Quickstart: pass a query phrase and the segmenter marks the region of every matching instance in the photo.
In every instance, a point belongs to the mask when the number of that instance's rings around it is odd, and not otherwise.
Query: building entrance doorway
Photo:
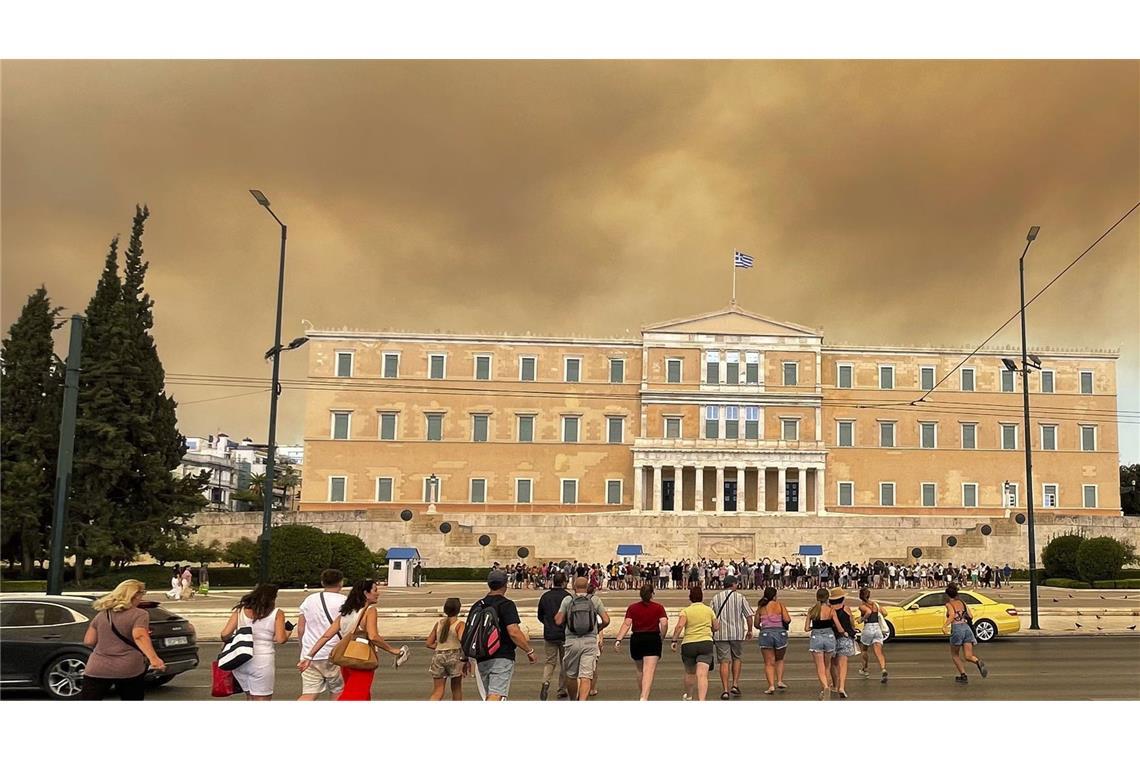
[[[674,511],[675,485],[675,480],[664,480],[662,483],[662,511]]]
[[[734,481],[726,481],[724,484],[724,512],[733,512],[737,511],[737,483]]]
[[[799,482],[786,482],[785,504],[787,512],[799,512]]]

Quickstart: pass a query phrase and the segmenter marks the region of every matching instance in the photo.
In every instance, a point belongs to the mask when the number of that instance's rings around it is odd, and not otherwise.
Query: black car
[[[74,699],[80,696],[84,669],[91,650],[82,642],[90,621],[97,614],[93,606],[94,598],[85,596],[12,596],[0,598],[0,688],[41,689],[54,698]],[[196,668],[199,663],[195,629],[189,621],[162,608],[155,602],[145,601],[139,605],[149,613],[151,639],[158,656],[167,664],[164,672],[148,671],[147,681],[156,684],[166,684],[177,674]]]

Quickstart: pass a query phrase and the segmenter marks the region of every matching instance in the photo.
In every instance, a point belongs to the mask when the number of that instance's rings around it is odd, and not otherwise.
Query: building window
[[[1001,372],[1001,392],[1015,392],[1015,379],[1014,381],[1015,371],[1003,369]]]
[[[733,406],[729,406],[725,408],[725,439],[735,439],[739,438],[739,407]]]
[[[1055,508],[1057,505],[1057,500],[1058,488],[1057,484],[1043,484],[1043,497],[1042,502],[1044,507],[1049,508]]]
[[[962,503],[964,507],[977,507],[978,487],[977,483],[962,483]]]
[[[445,379],[446,373],[446,354],[431,354],[429,357],[429,379]]]
[[[606,503],[610,505],[620,505],[622,502],[622,490],[623,482],[620,480],[606,480]]]
[[[782,419],[781,423],[782,441],[799,441],[799,419]]]
[[[377,502],[389,502],[393,501],[393,478],[387,477],[382,477],[377,479]]]
[[[726,354],[726,384],[739,384],[740,362],[740,353],[737,351],[728,351]]]
[[[935,375],[935,367],[931,366],[922,366],[920,369],[920,386],[922,390],[931,390],[934,388],[936,380]]]
[[[485,503],[486,499],[486,480],[482,478],[472,478],[470,481],[470,503]]]
[[[922,448],[932,449],[937,447],[937,424],[933,422],[920,422],[920,444]]]
[[[1054,393],[1054,371],[1052,370],[1046,369],[1041,371],[1040,377],[1041,393]]]
[[[382,412],[380,415],[380,427],[379,434],[380,440],[392,441],[396,440],[397,421],[397,413],[393,412]]]
[[[934,483],[921,483],[921,503],[923,507],[932,507],[936,506],[937,485]]]
[[[1056,435],[1057,427],[1054,425],[1041,425],[1041,449],[1045,451],[1056,451]]]
[[[1096,451],[1096,426],[1081,425],[1080,430],[1081,450],[1085,452],[1091,452]]]
[[[580,378],[581,358],[566,357],[564,361],[564,381],[568,383],[575,383],[580,382]]]
[[[472,442],[485,442],[488,440],[489,414],[472,414]]]
[[[719,352],[714,350],[706,351],[706,384],[718,384],[720,380],[719,357]]]
[[[562,416],[562,442],[567,443],[577,443],[579,439],[579,418],[576,416]]]
[[[682,437],[681,433],[682,425],[682,418],[678,417],[666,417],[664,420],[664,434],[666,439],[678,439]]]
[[[624,442],[624,417],[607,417],[607,443],[612,444],[620,444]]]
[[[749,406],[745,408],[745,438],[749,440],[759,440],[759,407],[753,406]]]
[[[535,415],[519,415],[518,418],[517,442],[533,442],[534,438]]]
[[[1004,489],[1004,503],[1006,508],[1017,508],[1019,504],[1019,483],[1007,483],[1003,485]]]
[[[837,388],[849,389],[853,387],[853,366],[850,364],[837,364]]]
[[[854,421],[837,421],[837,445],[840,447],[852,447],[854,438]]]
[[[715,406],[707,406],[705,412],[705,438],[710,439],[715,439],[719,437],[719,408]]]
[[[960,372],[960,382],[961,390],[971,392],[975,390],[975,370],[972,368],[962,368]]]
[[[844,506],[849,507],[854,505],[854,482],[838,482],[838,506]]]
[[[348,440],[350,433],[350,426],[351,412],[332,412],[332,438],[335,440]]]
[[[1083,496],[1083,507],[1088,508],[1096,508],[1098,505],[1098,489],[1097,485],[1086,485],[1088,484],[1082,486]]]
[[[398,353],[383,353],[383,377],[387,379],[394,379],[399,377],[399,361],[400,357]]]
[[[537,358],[529,356],[520,357],[519,369],[520,371],[519,377],[520,381],[529,382],[534,382],[536,379],[536,364]]]
[[[885,389],[889,390],[894,388],[894,369],[893,365],[881,365],[879,368],[879,385],[880,389]]]
[[[794,362],[782,362],[783,374],[783,385],[788,387],[798,385],[798,363]]]
[[[759,385],[759,352],[746,352],[745,359],[746,376],[745,380],[747,384]]]
[[[962,443],[962,449],[977,449],[976,433],[977,423],[961,423]]]
[[[329,479],[329,502],[346,502],[346,488],[347,476],[331,476]]]
[[[682,360],[677,358],[672,358],[666,360],[667,378],[667,383],[682,383]]]
[[[1093,371],[1080,371],[1080,394],[1091,395],[1093,392]]]
[[[880,432],[880,447],[888,448],[895,446],[895,422],[879,422]]]
[[[561,479],[561,503],[565,505],[573,505],[578,503],[578,481],[575,479]]]
[[[624,359],[616,358],[610,358],[610,383],[619,384],[624,382]]]
[[[432,486],[430,477],[423,478],[423,503],[436,503],[441,501],[442,479],[437,479],[435,494],[432,494]]]
[[[353,352],[344,352],[338,351],[336,354],[336,377],[352,377],[353,373]]]
[[[489,355],[477,355],[475,358],[475,380],[491,380],[491,365],[492,357]]]
[[[428,413],[424,416],[426,417],[427,432],[426,439],[429,441],[442,441],[442,426],[444,414],[440,413]]]
[[[1002,450],[1015,450],[1017,447],[1017,425],[1011,424],[1001,424]]]
[[[884,482],[879,484],[880,506],[895,506],[895,484],[892,482],[888,483]]]
[[[516,480],[516,503],[523,504],[529,504],[532,500],[532,490],[533,484],[531,479],[523,479],[521,478]]]

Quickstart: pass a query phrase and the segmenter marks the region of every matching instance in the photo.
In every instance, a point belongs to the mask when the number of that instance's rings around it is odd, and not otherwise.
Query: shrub
[[[1084,541],[1080,546],[1076,555],[1077,570],[1081,579],[1088,581],[1104,580],[1115,578],[1125,563],[1131,558],[1131,548],[1111,537],[1098,537]]]
[[[1091,588],[1091,584],[1086,582],[1073,580],[1066,578],[1050,578],[1045,581],[1043,585],[1053,587],[1075,589],[1087,589]]]
[[[1053,578],[1079,578],[1076,559],[1078,550],[1085,541],[1083,536],[1071,534],[1054,537],[1045,547],[1042,552],[1042,558],[1047,577]]]
[[[1117,580],[1110,580],[1094,581],[1091,586],[1096,589],[1140,589],[1140,579],[1119,579]]]
[[[351,583],[362,579],[375,577],[374,555],[364,542],[359,537],[343,533],[329,533],[328,537],[330,545],[330,558],[328,567],[340,570],[344,575],[347,583]]]
[[[248,538],[241,538],[227,544],[219,558],[235,567],[244,566],[252,566],[258,556],[259,548],[256,542]]]
[[[270,536],[269,582],[280,585],[317,584],[322,571],[330,566],[331,547],[328,536],[315,527],[299,525],[282,525],[272,528]],[[260,560],[259,555],[251,567],[253,576],[259,576]]]

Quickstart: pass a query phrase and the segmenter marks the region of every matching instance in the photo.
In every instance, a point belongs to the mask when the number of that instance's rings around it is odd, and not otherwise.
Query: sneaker
[[[988,669],[983,661],[979,659],[976,664],[983,679],[985,679],[988,675]]]
[[[408,661],[410,657],[410,649],[406,646],[402,646],[399,651],[399,654],[396,659],[395,663],[395,667],[398,668]]]
[[[964,684],[968,683],[968,678],[965,673],[961,673],[954,678],[956,682]]]
[[[682,701],[692,701],[692,700],[688,693],[683,693],[681,697]]]
[[[559,692],[557,696],[558,701],[559,700],[567,700],[569,697],[568,692]]]
[[[550,682],[544,682],[541,687],[540,694],[540,701],[547,701],[550,687]]]
[[[868,677],[869,675],[869,671],[865,668],[860,668],[858,671],[859,675],[860,675],[864,677]]]
[[[888,672],[884,669],[881,674],[881,680],[880,682],[884,684],[888,682]]]

